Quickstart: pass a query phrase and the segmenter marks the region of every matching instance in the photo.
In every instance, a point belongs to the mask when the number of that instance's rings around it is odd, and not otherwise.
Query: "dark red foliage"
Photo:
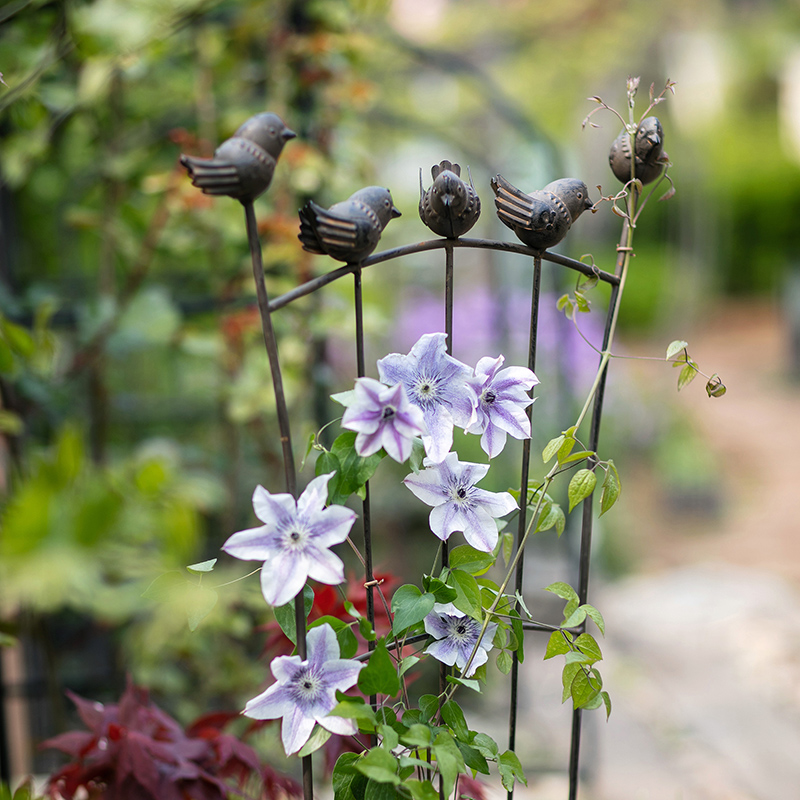
[[[261,797],[265,800],[282,800],[303,795],[301,787],[290,779],[261,764],[254,751],[236,737],[223,731],[224,726],[239,715],[230,713],[209,714],[197,720],[185,730],[171,717],[150,702],[148,691],[129,682],[118,704],[102,705],[68,693],[88,731],[72,731],[45,741],[41,747],[58,749],[70,756],[72,761],[52,775],[48,784],[49,796],[73,800],[78,790],[85,790],[91,800],[225,800],[233,790],[242,796],[244,784],[254,778],[260,778],[264,788]]]

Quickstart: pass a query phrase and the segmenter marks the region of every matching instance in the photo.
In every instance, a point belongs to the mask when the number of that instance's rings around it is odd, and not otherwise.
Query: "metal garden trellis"
[[[454,250],[462,248],[478,248],[513,253],[532,259],[531,308],[527,367],[534,370],[536,362],[542,260],[606,282],[611,288],[606,318],[602,350],[607,351],[613,331],[613,321],[616,317],[628,223],[624,223],[614,274],[574,259],[546,251],[539,252],[521,244],[495,240],[467,238],[428,240],[375,253],[358,263],[349,263],[311,280],[270,301],[265,283],[261,248],[252,200],[243,200],[258,303],[265,343],[270,362],[284,462],[285,483],[288,492],[297,497],[296,473],[292,449],[289,417],[284,394],[277,343],[271,315],[300,298],[322,289],[326,285],[352,274],[354,282],[354,319],[358,378],[365,375],[362,276],[363,269],[426,251],[444,249],[445,261],[444,306],[448,351],[453,348]],[[589,585],[593,516],[592,499],[583,500],[582,509],[577,591],[581,604],[587,602]],[[374,624],[374,592],[372,524],[368,483],[363,508],[365,575],[364,583],[369,621]],[[582,709],[573,710],[569,765],[569,799],[576,800],[579,777]],[[520,476],[520,509],[515,548],[517,552],[526,528],[530,455],[530,438],[523,442]],[[602,362],[592,408],[588,449],[594,453],[598,446],[608,360]],[[514,653],[510,678],[508,745],[510,750],[515,750],[518,719],[519,660]],[[298,656],[306,658],[304,601],[301,593],[295,600]],[[302,768],[304,797],[309,800],[313,797],[312,763],[310,755],[303,758]],[[521,594],[523,590],[523,553],[519,552],[515,574],[515,590]],[[533,622],[523,622],[524,630],[551,632],[552,628]],[[448,547],[443,542],[442,567],[448,565]],[[590,457],[588,467],[593,468],[596,462]]]

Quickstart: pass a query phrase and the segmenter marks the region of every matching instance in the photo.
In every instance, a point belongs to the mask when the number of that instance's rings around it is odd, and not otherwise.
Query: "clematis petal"
[[[425,649],[424,653],[432,656],[437,660],[447,665],[454,666],[459,655],[459,649],[455,642],[449,638],[445,638],[432,643]]]
[[[321,669],[325,662],[333,659],[338,660],[340,655],[340,649],[336,635],[331,626],[327,624],[312,627],[307,634],[307,659],[310,667],[314,669]]]
[[[431,461],[437,463],[443,461],[453,444],[453,435],[454,423],[453,418],[449,410],[442,406],[432,406],[423,411],[427,434],[422,436],[422,439],[426,454]]]
[[[481,447],[485,451],[491,460],[503,450],[507,440],[507,435],[506,431],[498,427],[489,421],[486,426],[481,438]]]
[[[296,655],[292,656],[278,656],[273,659],[270,665],[271,672],[277,680],[281,682],[287,682],[293,679],[301,668],[302,662],[299,656]]]
[[[307,558],[302,554],[283,551],[271,560],[264,563],[261,572],[261,585],[262,593],[267,603],[274,607],[284,605],[294,598],[304,588],[308,575],[308,567]]]
[[[367,665],[350,659],[338,659],[338,651],[335,659],[327,661],[322,669],[322,674],[326,683],[333,692],[337,691],[344,691],[356,684],[360,671]]]
[[[476,487],[473,488],[471,497],[484,510],[493,517],[500,517],[518,508],[518,506],[512,495],[507,492],[490,492]]]
[[[467,542],[474,548],[483,552],[491,553],[496,546],[499,534],[495,519],[480,506],[468,513],[468,521],[461,529]]]
[[[307,717],[299,707],[294,707],[289,713],[283,716],[283,721],[281,731],[282,741],[286,754],[290,755],[300,750],[308,740],[315,725],[315,721],[313,717]]]
[[[317,722],[324,728],[335,734],[342,735],[352,735],[358,732],[358,727],[355,720],[334,716],[321,716],[317,718]]]
[[[309,545],[306,552],[307,560],[308,577],[326,584],[335,585],[343,583],[345,579],[343,563],[339,557],[329,550]]]
[[[243,713],[250,718],[263,720],[280,718],[294,709],[295,703],[290,692],[286,686],[276,683],[271,686],[264,692],[247,702]]]
[[[306,520],[311,530],[315,545],[327,547],[343,542],[347,537],[357,516],[355,512],[345,506],[333,505],[321,511],[307,516]]]
[[[292,495],[287,493],[272,494],[259,484],[254,491],[252,501],[255,514],[261,521],[269,524],[277,520],[287,517],[292,517],[296,514],[297,506],[296,502]]]
[[[435,469],[425,469],[416,474],[410,474],[404,479],[403,483],[410,489],[413,494],[428,505],[436,506],[446,502],[447,495],[443,488],[439,471]]]
[[[384,445],[385,434],[378,423],[373,431],[362,430],[358,433],[355,443],[355,449],[358,455],[363,457],[367,457],[379,451]],[[351,425],[346,425],[343,417],[342,426],[355,430]]]
[[[255,560],[262,561],[272,558],[277,549],[276,542],[276,533],[273,526],[265,525],[259,527],[240,531],[231,535],[222,546],[222,550],[233,557],[242,560]]]
[[[297,502],[297,511],[301,516],[305,516],[322,511],[327,501],[328,495],[327,487],[330,480],[335,473],[331,472],[317,476],[311,481],[301,495]]]

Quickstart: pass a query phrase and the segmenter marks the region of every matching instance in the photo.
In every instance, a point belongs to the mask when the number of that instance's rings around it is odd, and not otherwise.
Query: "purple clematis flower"
[[[352,687],[357,681],[360,670],[366,665],[353,660],[340,658],[339,645],[335,633],[329,623],[310,629],[307,636],[307,659],[303,662],[299,656],[278,656],[272,660],[270,668],[277,681],[264,692],[248,702],[244,710],[246,716],[259,720],[282,718],[281,736],[286,755],[299,751],[308,740],[316,722],[335,734],[352,735],[358,731],[354,720],[327,715],[337,704],[335,693]]]
[[[477,642],[482,625],[478,622],[455,608],[451,602],[447,604],[434,604],[433,611],[424,618],[425,631],[437,640],[428,646],[424,652],[431,655],[440,662],[451,666],[455,665],[468,677],[474,674],[478,667],[487,662],[488,652],[492,647],[492,640],[498,626],[495,622],[488,625],[468,670],[464,672],[468,660]]]
[[[442,333],[423,334],[407,355],[389,354],[377,362],[381,382],[389,385],[402,384],[410,402],[422,410],[427,432],[422,438],[428,458],[437,463],[442,461],[452,447],[454,424],[465,429],[473,422],[476,402],[474,394],[467,388],[467,379],[473,374],[469,367],[446,353],[446,334]]]
[[[534,400],[526,393],[540,381],[529,368],[516,366],[500,370],[504,361],[503,355],[494,359],[490,357],[481,358],[475,369],[475,376],[467,382],[477,398],[475,421],[466,429],[467,433],[481,434],[481,448],[492,458],[499,454],[505,446],[507,434],[518,439],[530,438],[531,426],[525,410]]]
[[[409,402],[403,385],[399,383],[388,387],[373,379],[364,377],[356,380],[353,398],[349,403],[342,419],[342,426],[358,432],[355,443],[356,453],[365,457],[374,454],[383,447],[389,456],[400,463],[406,461],[411,453],[413,439],[423,434],[425,427],[422,410]]]
[[[492,552],[498,540],[498,529],[494,519],[505,515],[518,506],[509,492],[495,493],[475,487],[476,483],[486,475],[490,465],[458,461],[458,453],[451,452],[438,465],[427,458],[423,463],[426,468],[415,474],[408,475],[404,480],[405,485],[422,501],[433,507],[429,518],[431,531],[442,540],[447,540],[454,531],[463,531],[466,541],[473,547],[484,552]]]
[[[264,597],[270,605],[279,606],[288,602],[301,591],[308,578],[334,585],[344,582],[343,562],[328,548],[345,540],[356,518],[355,512],[343,506],[324,507],[327,499],[327,485],[334,472],[313,479],[297,501],[289,494],[271,494],[259,485],[253,494],[253,504],[256,515],[265,525],[235,533],[221,546],[224,551],[237,559],[265,561],[261,570],[261,586]]]

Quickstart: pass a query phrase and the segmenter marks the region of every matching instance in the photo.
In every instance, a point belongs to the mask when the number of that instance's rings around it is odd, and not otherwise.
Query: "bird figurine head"
[[[432,167],[431,172],[433,180],[432,186],[426,191],[422,182],[422,173],[420,169],[420,196],[419,213],[422,220],[434,233],[449,238],[456,238],[467,232],[476,222],[480,214],[480,202],[471,180],[468,185],[462,178],[460,166],[445,160]]]
[[[298,236],[305,251],[320,254],[327,254],[335,259],[350,263],[358,263],[367,257],[375,248],[385,227],[391,219],[401,216],[400,211],[395,207],[389,189],[377,186],[369,186],[357,191],[346,200],[335,204],[326,209],[310,200],[300,211],[300,232]]]
[[[251,202],[268,188],[273,176],[277,160],[286,142],[296,136],[275,113],[265,112],[251,118],[238,128],[234,135],[219,146],[211,159],[182,155],[179,160],[186,167],[193,184],[207,194],[233,197],[243,203]]]
[[[657,117],[651,116],[642,120],[637,127],[634,138],[635,164],[635,177],[645,184],[650,183],[661,175],[668,161],[668,155],[663,151],[664,137],[662,125]],[[624,129],[613,142],[609,154],[609,163],[615,177],[624,184],[631,180],[631,137]]]
[[[556,245],[564,238],[574,221],[586,210],[592,206],[585,183],[577,179],[562,179],[552,182],[542,189],[526,194],[514,186],[500,175],[496,175],[491,181],[498,218],[517,235],[523,243],[540,252]]]

